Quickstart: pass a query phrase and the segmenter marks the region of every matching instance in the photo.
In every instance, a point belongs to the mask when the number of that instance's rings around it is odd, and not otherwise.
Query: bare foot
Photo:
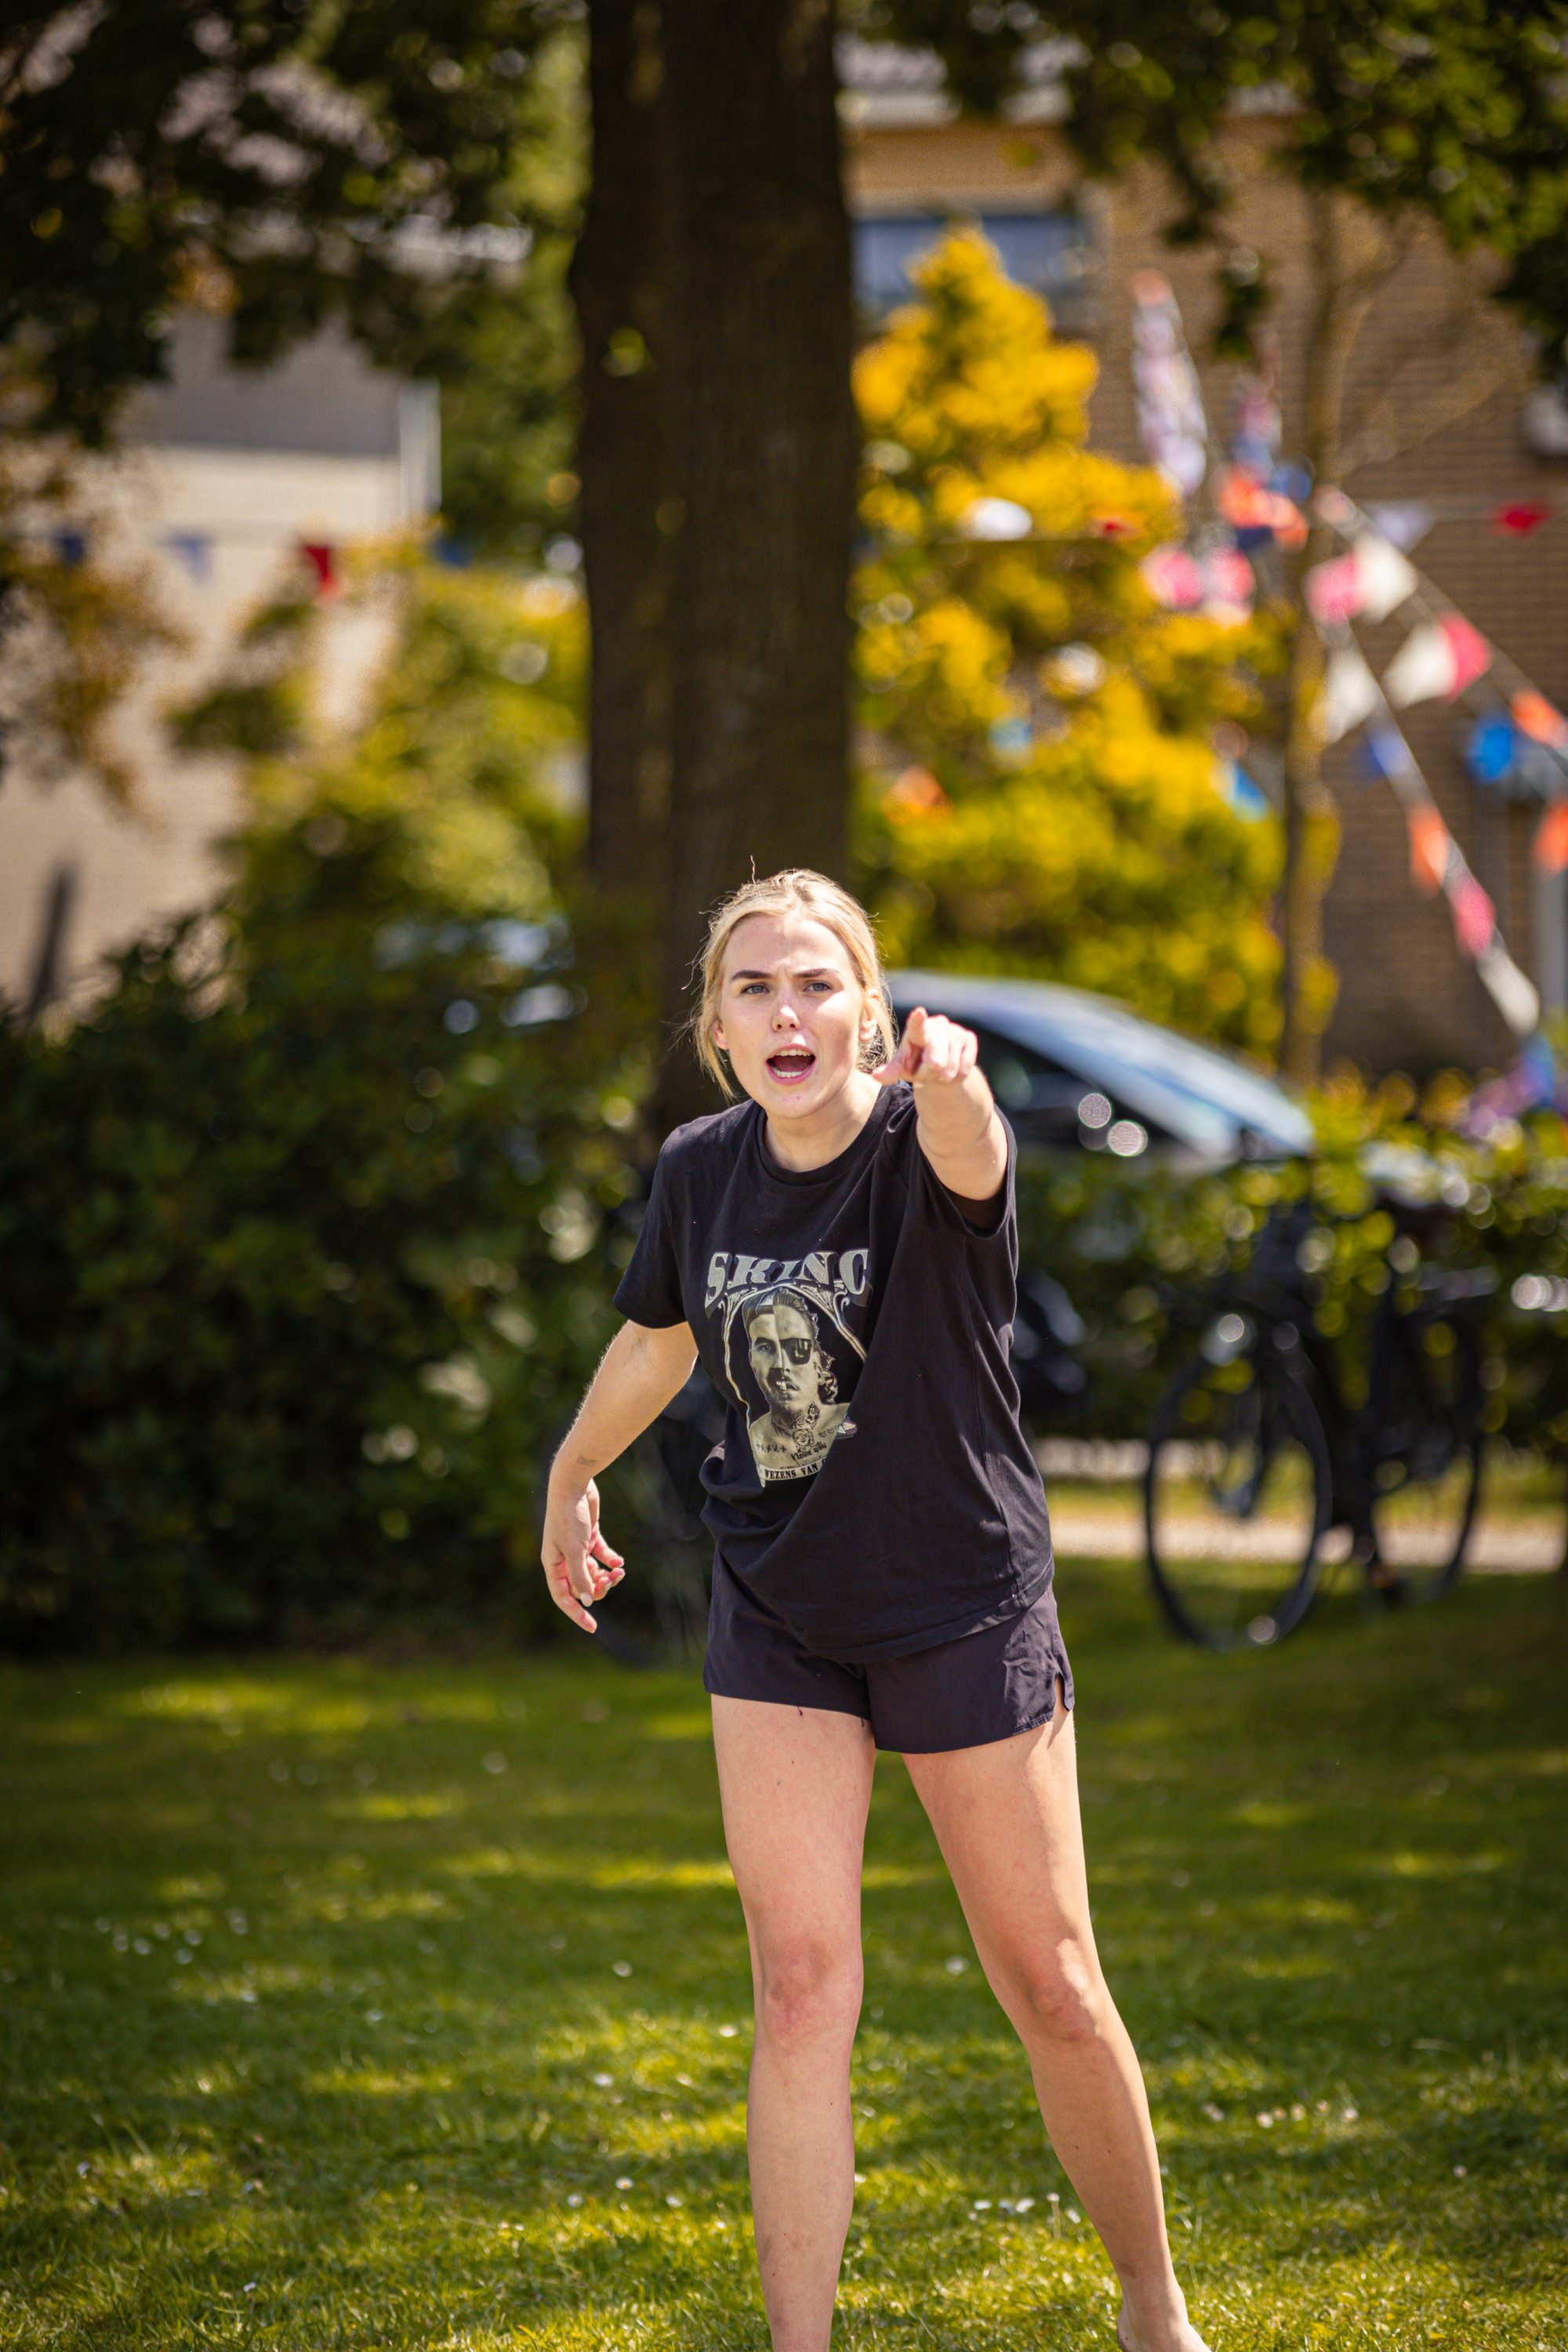
[[[1184,2315],[1169,2339],[1170,2352],[1209,2352],[1209,2348],[1194,2326]],[[1134,2328],[1129,2317],[1124,2300],[1116,2322],[1116,2340],[1121,2352],[1151,2352],[1151,2347]]]

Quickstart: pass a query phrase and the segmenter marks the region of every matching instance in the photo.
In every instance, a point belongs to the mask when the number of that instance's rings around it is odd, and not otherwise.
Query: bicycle
[[[1169,1387],[1152,1423],[1143,1490],[1148,1572],[1165,1622],[1177,1635],[1212,1650],[1266,1647],[1288,1636],[1308,1614],[1327,1566],[1347,1562],[1363,1572],[1369,1595],[1389,1604],[1427,1601],[1448,1592],[1460,1576],[1479,1496],[1484,1400],[1479,1315],[1495,1276],[1424,1261],[1417,1242],[1445,1213],[1384,1197],[1397,1229],[1383,1258],[1387,1277],[1373,1313],[1364,1403],[1347,1398],[1333,1350],[1313,1321],[1311,1206],[1303,1202],[1268,1221],[1247,1267],[1210,1296],[1199,1344]]]

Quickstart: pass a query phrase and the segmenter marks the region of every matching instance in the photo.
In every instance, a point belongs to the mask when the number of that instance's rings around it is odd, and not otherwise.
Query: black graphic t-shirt
[[[907,1085],[882,1092],[857,1139],[833,1162],[803,1173],[780,1168],[766,1151],[764,1113],[751,1101],[677,1130],[662,1148],[642,1233],[615,1299],[621,1314],[647,1328],[689,1323],[705,1369],[729,1409],[724,1443],[704,1465],[705,1520],[727,1565],[811,1647],[858,1661],[917,1651],[1000,1622],[1034,1603],[1051,1580],[1051,1550],[1044,1489],[1019,1421],[1010,1356],[1017,1254],[1011,1138],[1004,1214],[994,1229],[977,1229],[936,1177],[917,1143],[914,1096]]]

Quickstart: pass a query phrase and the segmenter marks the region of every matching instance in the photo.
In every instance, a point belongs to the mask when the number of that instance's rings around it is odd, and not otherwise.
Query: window
[[[1066,207],[1049,212],[986,212],[975,223],[997,251],[1006,274],[1016,283],[1045,297],[1062,327],[1073,331],[1081,315],[1093,258],[1087,225],[1076,211]],[[935,212],[918,215],[865,215],[853,222],[853,259],[856,296],[863,312],[874,322],[912,296],[909,267],[940,240],[949,226],[975,215],[960,214],[945,216]]]

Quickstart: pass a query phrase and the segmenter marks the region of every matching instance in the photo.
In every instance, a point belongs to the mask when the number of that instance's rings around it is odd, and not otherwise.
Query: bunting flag
[[[335,593],[339,585],[336,568],[336,550],[331,544],[300,542],[300,553],[316,573],[318,597],[326,598]]]
[[[1325,744],[1336,743],[1381,707],[1382,696],[1377,682],[1357,646],[1352,644],[1338,647],[1330,656],[1318,713],[1320,729]]]
[[[182,564],[194,583],[203,583],[210,578],[212,570],[212,540],[207,534],[176,533],[165,534],[162,543]]]
[[[1247,822],[1258,822],[1269,814],[1272,805],[1267,796],[1237,761],[1222,754],[1215,754],[1212,773],[1215,789],[1235,816]]]
[[[1350,551],[1310,569],[1303,588],[1310,610],[1321,625],[1331,627],[1360,615],[1380,622],[1411,596],[1417,587],[1417,574],[1394,546],[1376,532],[1364,532],[1357,538]]]
[[[1139,434],[1151,462],[1183,499],[1190,498],[1202,484],[1207,468],[1207,425],[1196,374],[1186,345],[1179,308],[1168,281],[1158,271],[1139,271],[1131,279],[1133,372]]]
[[[1245,547],[1249,538],[1260,541],[1270,538],[1287,549],[1299,549],[1307,541],[1308,523],[1299,506],[1282,493],[1270,489],[1242,467],[1233,466],[1223,478],[1216,501],[1221,515],[1237,531],[1239,544]]]
[[[1204,575],[1197,562],[1184,548],[1167,544],[1152,551],[1140,564],[1141,575],[1154,599],[1168,610],[1194,611],[1203,602],[1205,592]]]
[[[1436,519],[1434,509],[1423,501],[1406,501],[1372,505],[1367,510],[1368,520],[1376,532],[1396,550],[1406,553],[1427,534]]]
[[[1411,854],[1412,879],[1423,889],[1433,895],[1441,887],[1447,870],[1451,842],[1445,822],[1435,805],[1426,804],[1406,808]]]
[[[1532,688],[1527,688],[1513,694],[1510,706],[1512,720],[1526,736],[1556,752],[1568,752],[1568,720],[1542,695]]]
[[[1225,625],[1237,625],[1250,617],[1253,607],[1255,583],[1251,563],[1238,549],[1216,548],[1202,560],[1203,612],[1207,618]]]
[[[1457,614],[1447,614],[1413,630],[1384,675],[1383,690],[1389,704],[1397,709],[1436,698],[1451,699],[1485,673],[1491,662],[1491,649],[1468,623]]]
[[[1491,518],[1492,527],[1499,535],[1528,537],[1552,519],[1554,509],[1548,504],[1537,501],[1521,501],[1505,505],[1495,510]]]
[[[1467,741],[1465,760],[1475,781],[1493,789],[1508,782],[1515,775],[1517,764],[1517,745],[1513,720],[1504,712],[1490,711],[1478,720]]]
[[[1541,1015],[1540,997],[1533,985],[1510,956],[1499,932],[1493,903],[1468,866],[1434,803],[1406,803],[1414,877],[1420,887],[1435,893],[1439,887],[1447,897],[1458,945],[1475,963],[1478,973],[1508,1025],[1518,1036],[1528,1036],[1537,1029]]]
[[[1557,875],[1568,866],[1568,797],[1555,801],[1548,806],[1534,836],[1531,852],[1534,862],[1547,875]]]
[[[1387,719],[1367,729],[1365,748],[1373,774],[1397,785],[1407,780],[1419,781],[1419,774],[1408,745],[1399,729]]]
[[[1240,372],[1236,383],[1232,419],[1231,456],[1235,464],[1272,487],[1284,488],[1271,480],[1278,467],[1281,431],[1281,418],[1277,383],[1277,356],[1270,355],[1262,373]]]
[[[1368,619],[1379,623],[1405,602],[1415,593],[1419,577],[1402,553],[1384,537],[1374,532],[1365,532],[1355,541],[1352,552],[1361,600],[1359,611]]]

